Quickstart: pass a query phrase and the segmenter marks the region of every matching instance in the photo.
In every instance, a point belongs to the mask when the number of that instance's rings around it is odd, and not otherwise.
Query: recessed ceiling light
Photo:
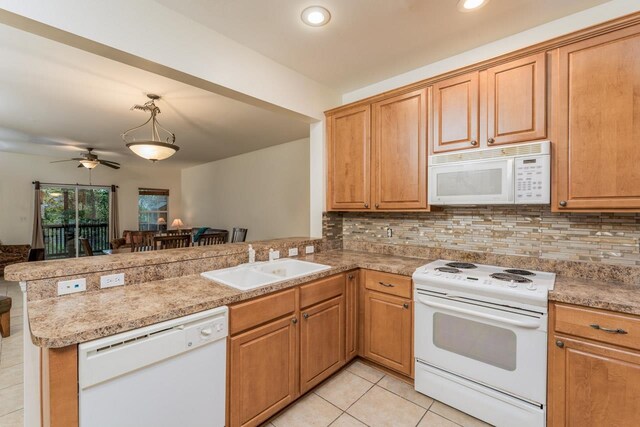
[[[458,3],[458,10],[462,11],[463,12],[469,12],[480,8],[487,4],[490,0],[459,0]]]
[[[312,6],[308,7],[302,11],[301,18],[304,23],[310,26],[317,27],[325,25],[329,22],[331,18],[331,14],[326,8],[319,6]]]

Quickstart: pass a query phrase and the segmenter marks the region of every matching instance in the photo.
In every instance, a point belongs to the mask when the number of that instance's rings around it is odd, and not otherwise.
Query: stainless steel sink
[[[272,284],[281,281],[306,276],[332,268],[326,265],[293,259],[282,259],[280,260],[251,264],[244,264],[234,267],[201,273],[202,276],[209,279],[240,290],[248,290]]]

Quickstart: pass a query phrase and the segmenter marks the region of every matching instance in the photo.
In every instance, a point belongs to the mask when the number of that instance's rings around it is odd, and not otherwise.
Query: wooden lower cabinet
[[[345,304],[346,308],[345,321],[345,355],[346,361],[349,361],[356,357],[358,353],[358,295],[359,273],[355,271],[347,273],[345,289]]]
[[[297,396],[297,351],[298,347],[297,328],[292,318],[285,317],[231,338],[229,342],[229,412],[229,426],[257,426],[293,401]]]
[[[602,338],[593,335],[588,338],[581,336],[571,336],[557,331],[567,325],[568,321],[582,322],[585,318],[600,312],[603,320],[608,322],[601,327],[619,328],[616,318],[627,317],[630,321],[638,318],[634,316],[624,316],[600,310],[586,309],[574,306],[552,304],[550,311],[550,325],[556,325],[549,338],[548,415],[548,425],[552,427],[573,426],[637,426],[640,419],[640,348],[626,348],[608,343],[613,338],[620,337],[625,340],[639,333],[635,328],[625,328],[626,334],[613,334],[587,326],[591,331],[602,334]],[[571,318],[567,318],[558,308],[571,308]]]
[[[344,294],[332,299],[312,306],[302,310],[300,325],[300,385],[301,393],[305,393],[335,372],[345,363],[345,319]]]
[[[413,340],[412,329],[412,301],[409,299],[370,290],[365,290],[364,329],[364,351],[363,356],[377,363],[406,375],[410,376],[412,372],[412,345]]]

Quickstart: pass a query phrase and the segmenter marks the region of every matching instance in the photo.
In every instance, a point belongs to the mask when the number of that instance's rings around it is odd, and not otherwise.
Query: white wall
[[[233,157],[188,168],[182,170],[182,190],[184,221],[190,226],[206,226],[231,230],[235,226],[248,228],[247,241],[282,237],[309,236],[310,217],[309,139],[305,138]]]
[[[432,77],[466,66],[489,59],[566,34],[619,17],[636,12],[640,9],[640,0],[613,0],[603,4],[544,24],[456,55],[381,81],[344,94],[342,98],[343,104],[349,103],[412,83]]]
[[[31,243],[33,212],[33,188],[32,181],[75,184],[89,184],[89,174],[86,168],[77,168],[74,162],[52,164],[48,162],[58,159],[30,155],[0,152],[0,241],[7,244]],[[137,203],[138,187],[170,189],[169,219],[181,216],[181,199],[180,170],[161,164],[136,163],[132,165],[123,165],[119,171],[100,166],[92,171],[92,184],[97,185],[119,185],[119,209],[120,231],[138,228],[137,218],[138,212]]]

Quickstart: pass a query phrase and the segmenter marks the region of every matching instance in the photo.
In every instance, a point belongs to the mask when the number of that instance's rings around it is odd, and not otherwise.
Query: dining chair
[[[84,251],[85,256],[93,256],[93,252],[90,241],[85,237],[79,237],[78,239],[81,244]]]
[[[243,242],[245,241],[248,229],[244,228],[234,227],[232,231],[232,236],[231,243]]]
[[[132,236],[131,247],[131,252],[141,252],[152,251],[156,249],[155,245],[154,236],[152,233],[145,232],[141,232],[140,234]]]
[[[191,229],[178,229],[174,230],[167,230],[166,233],[167,236],[171,236],[182,235],[191,234]]]
[[[200,246],[206,246],[211,245],[224,244],[226,240],[224,235],[221,233],[213,233],[209,234],[203,234],[199,237],[198,241],[193,244]]]
[[[161,250],[168,249],[185,248],[191,246],[191,238],[190,234],[179,234],[181,235],[167,236],[158,236],[154,237],[154,245]]]

